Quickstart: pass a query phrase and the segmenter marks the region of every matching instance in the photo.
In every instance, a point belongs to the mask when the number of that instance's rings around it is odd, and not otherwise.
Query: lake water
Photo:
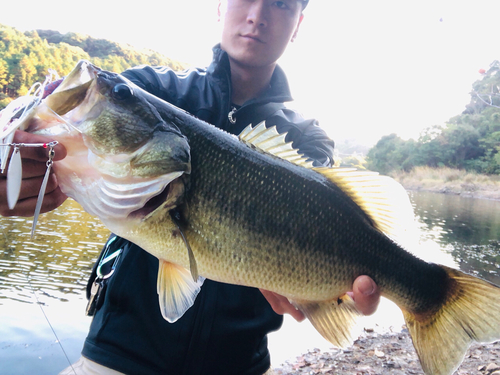
[[[109,233],[98,220],[84,213],[75,202],[69,200],[57,210],[40,217],[35,238],[30,239],[31,219],[17,218],[0,218],[0,361],[0,374],[56,374],[78,358],[90,321],[83,313],[86,305],[85,285],[92,266]],[[421,192],[410,192],[410,197],[414,207],[417,227],[416,238],[410,249],[427,260],[449,265],[481,277],[500,285],[500,202]],[[286,316],[284,327],[278,332],[270,335],[270,348],[274,366],[315,347],[326,349],[331,346],[306,322],[298,323]],[[383,300],[378,312],[371,317],[364,318],[359,327],[370,327],[381,331],[402,329],[403,321],[400,311],[389,301]]]

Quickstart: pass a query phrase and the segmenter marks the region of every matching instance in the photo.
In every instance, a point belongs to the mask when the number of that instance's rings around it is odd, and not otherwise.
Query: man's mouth
[[[260,43],[265,43],[257,34],[253,34],[249,33],[250,34],[243,34],[240,36],[246,39],[250,39],[256,41]]]

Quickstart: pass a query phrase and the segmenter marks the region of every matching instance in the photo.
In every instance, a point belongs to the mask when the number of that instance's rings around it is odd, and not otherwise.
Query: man
[[[299,321],[305,317],[283,297],[270,292],[206,280],[193,306],[176,323],[170,324],[161,317],[156,290],[158,260],[132,243],[112,235],[97,264],[106,267],[102,260],[117,250],[120,256],[115,258],[113,276],[106,280],[105,290],[100,298],[82,353],[83,357],[74,369],[68,369],[67,373],[134,374],[265,374],[271,365],[267,345],[267,333],[279,329],[282,323],[282,314],[289,313]],[[218,7],[224,22],[220,46],[214,47],[214,58],[208,69],[193,69],[178,74],[166,68],[139,67],[125,71],[123,75],[153,94],[162,98],[206,121],[233,134],[238,134],[246,125],[264,120],[271,125],[276,125],[279,131],[288,133],[288,137],[300,151],[320,165],[332,165],[333,143],[313,120],[306,120],[281,104],[291,99],[285,75],[276,63],[290,41],[296,37],[303,18],[303,10],[309,0],[227,0]],[[46,156],[37,149],[23,149],[23,184],[19,203],[14,210],[8,211],[5,197],[0,195],[0,214],[5,215],[32,215],[41,179],[45,171]],[[378,289],[370,278],[362,276],[353,284],[353,295],[360,310],[366,314],[372,313],[379,301]],[[65,198],[53,177],[49,183],[42,211],[46,212],[62,204]],[[15,142],[41,142],[41,137],[18,132]],[[56,160],[65,157],[65,149],[60,144],[56,150]],[[0,182],[0,194],[5,194],[5,180]],[[96,278],[94,269],[90,283]]]

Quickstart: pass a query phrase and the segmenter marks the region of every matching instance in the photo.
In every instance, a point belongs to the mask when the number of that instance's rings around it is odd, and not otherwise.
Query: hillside
[[[129,45],[117,43],[109,40],[93,38],[87,35],[72,33],[62,34],[56,31],[46,30],[41,30],[22,32],[11,27],[0,24],[0,109],[4,108],[13,99],[26,94],[34,82],[43,81],[49,69],[53,69],[61,76],[66,75],[80,59],[85,59],[104,69],[116,72],[121,72],[128,68],[142,64],[168,66],[175,70],[183,70],[188,65],[169,58],[155,51],[143,49],[139,50]]]
[[[367,154],[368,168],[386,174],[395,171],[410,171],[417,166],[426,166],[436,168],[445,167],[487,174],[500,174],[500,61],[494,60],[487,70],[481,70],[481,78],[472,84],[470,95],[471,99],[464,112],[452,118],[443,126],[433,126],[424,130],[417,141],[412,139],[405,141],[395,134],[384,136],[378,142]]]

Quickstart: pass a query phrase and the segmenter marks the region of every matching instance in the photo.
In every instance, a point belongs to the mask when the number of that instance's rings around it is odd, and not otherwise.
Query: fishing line
[[[38,298],[36,293],[32,285],[28,276],[27,274],[26,277],[31,290],[36,300],[36,302],[40,308],[48,324],[56,339],[56,340],[60,347],[73,372],[76,375],[77,375],[75,369],[74,369],[72,364],[55,330],[49,320],[43,308],[41,303]]]
[[[54,328],[48,318],[42,306],[42,302],[40,302],[33,286],[31,282],[29,274],[29,270],[24,274],[22,265],[19,260],[17,256],[15,258],[18,265],[20,269],[20,272],[26,279],[30,289],[35,298],[36,302],[45,318],[50,328],[56,339],[56,340],[62,351],[74,374],[77,375],[77,374],[60,340]],[[7,244],[7,236],[4,232],[4,236],[6,239]]]

